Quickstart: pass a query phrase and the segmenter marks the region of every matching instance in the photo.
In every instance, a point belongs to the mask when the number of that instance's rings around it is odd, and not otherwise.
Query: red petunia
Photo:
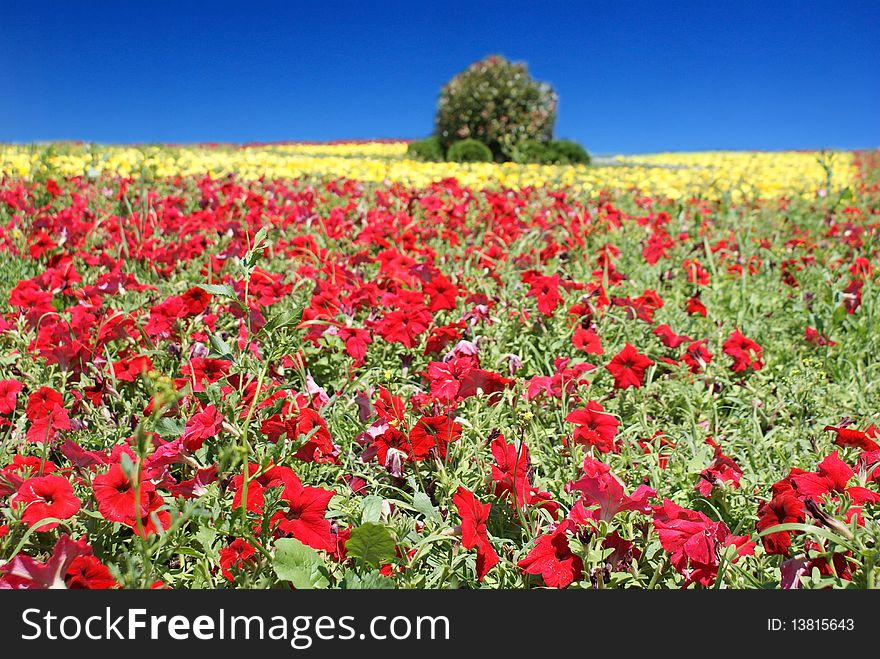
[[[820,499],[827,494],[847,494],[856,504],[869,503],[880,503],[880,495],[866,488],[859,486],[848,487],[848,483],[855,475],[853,469],[843,461],[836,451],[822,460],[816,472],[801,473],[792,476],[791,480],[795,489],[801,496],[816,499]]]
[[[678,348],[681,344],[692,341],[691,337],[684,335],[678,335],[673,332],[668,324],[664,324],[655,328],[652,333],[660,338],[662,343],[669,348]]]
[[[114,376],[118,381],[129,382],[135,381],[138,377],[152,369],[153,365],[151,359],[147,356],[140,355],[132,358],[119,361],[113,363]]]
[[[435,439],[429,432],[417,432],[410,436],[392,426],[388,426],[385,430],[376,436],[373,443],[379,463],[383,465],[395,477],[403,477],[403,463],[408,462],[414,462],[426,459],[435,444]]]
[[[495,496],[502,496],[512,495],[513,501],[517,507],[522,508],[533,505],[545,509],[556,518],[559,506],[548,492],[543,492],[532,486],[529,474],[530,462],[528,447],[523,443],[517,448],[513,443],[509,443],[500,434],[491,441],[490,447],[495,463],[491,467],[491,477],[495,485]]]
[[[184,382],[188,381],[192,383],[194,392],[204,392],[206,383],[208,384],[216,382],[227,375],[232,364],[229,360],[211,358],[195,357],[181,368],[181,373],[185,378]]]
[[[559,287],[561,279],[559,275],[545,276],[532,273],[524,273],[522,278],[524,282],[529,284],[530,288],[525,295],[537,298],[537,308],[539,312],[548,317],[551,317],[556,309],[562,301],[562,297],[559,293]]]
[[[763,532],[772,527],[783,524],[804,522],[806,518],[806,511],[803,501],[790,489],[784,489],[776,494],[771,500],[762,504],[758,510],[758,519],[756,526],[757,532]],[[788,555],[791,545],[791,531],[779,531],[761,537],[766,553]]]
[[[626,494],[621,480],[611,472],[610,467],[586,455],[583,464],[584,475],[578,480],[568,483],[566,487],[568,491],[575,490],[581,492],[585,504],[591,506],[598,506],[591,516],[595,520],[611,521],[618,512],[633,510],[646,514],[652,510],[648,500],[656,495],[655,490],[643,484],[636,489],[631,496]]]
[[[585,328],[578,326],[573,335],[572,341],[575,348],[588,354],[603,355],[604,351],[600,338],[594,330]]]
[[[582,409],[571,411],[564,420],[577,426],[571,440],[575,444],[595,447],[600,451],[604,453],[616,451],[615,438],[620,422],[617,418],[606,412],[604,408],[600,403],[591,400],[587,402],[586,407]]]
[[[67,587],[65,580],[68,570],[77,557],[91,555],[92,551],[91,547],[83,540],[74,541],[66,533],[61,535],[56,542],[51,555],[44,563],[22,553],[18,554],[6,563],[0,566],[0,589],[55,589]]]
[[[155,486],[149,481],[140,482],[139,502],[136,498],[136,491],[132,481],[126,475],[120,463],[112,464],[108,471],[95,477],[92,483],[95,498],[98,504],[98,510],[105,519],[112,522],[117,522],[132,526],[136,525],[136,520],[147,515],[150,494],[155,491]]]
[[[234,574],[230,571],[234,568],[239,569],[243,569],[246,563],[255,553],[255,548],[249,544],[245,539],[237,538],[227,547],[220,549],[219,554],[219,562],[222,574],[228,581],[234,581]]]
[[[805,327],[805,340],[813,346],[818,347],[829,346],[827,347],[835,346],[836,342],[832,340],[814,328],[809,326]]]
[[[686,305],[686,310],[689,315],[699,315],[705,317],[707,316],[708,310],[697,295],[692,297],[688,298]]]
[[[81,503],[74,493],[70,484],[64,477],[49,475],[27,479],[19,488],[17,492],[10,502],[12,506],[24,506],[22,519],[29,527],[36,528],[41,531],[48,531],[58,527],[58,522],[39,523],[48,517],[63,520],[71,518],[79,511]]]
[[[489,540],[486,525],[491,507],[491,504],[482,504],[476,499],[475,494],[460,485],[453,497],[453,501],[461,518],[462,545],[468,549],[477,548],[477,574],[481,582],[490,569],[501,560]]]
[[[685,584],[696,583],[708,587],[716,580],[722,550],[729,545],[734,545],[738,548],[737,556],[747,555],[754,552],[754,542],[748,542],[748,536],[733,536],[724,522],[714,522],[703,513],[681,507],[666,498],[663,505],[655,507],[654,526],[658,533],[662,547],[670,553],[671,565],[685,577]]]
[[[855,429],[831,426],[824,426],[823,432],[831,431],[835,433],[835,437],[834,442],[840,447],[853,446],[859,448],[864,451],[875,451],[880,449],[880,446],[870,438],[866,432],[860,431]]]
[[[715,489],[725,488],[738,489],[743,472],[737,463],[731,458],[723,453],[722,449],[710,439],[706,441],[715,447],[714,457],[710,465],[702,471],[694,488],[705,497],[709,497]]]
[[[400,343],[409,348],[414,348],[418,336],[427,330],[432,321],[432,314],[424,306],[408,305],[385,314],[382,319],[375,324],[375,328],[378,334],[387,341]]]
[[[605,367],[611,374],[615,380],[614,389],[626,389],[630,387],[640,388],[644,382],[645,372],[654,362],[646,356],[641,354],[627,342],[624,347]]]
[[[291,472],[284,482],[282,499],[287,505],[287,509],[274,513],[271,523],[276,524],[280,531],[297,539],[312,548],[332,552],[335,546],[331,533],[330,522],[326,518],[328,503],[337,492],[317,487],[303,486],[299,478]]]
[[[458,441],[461,435],[463,428],[453,419],[445,414],[440,416],[422,416],[413,427],[409,437],[411,445],[415,447],[436,446],[437,456],[442,460],[446,458],[448,444]]]
[[[550,533],[538,537],[534,547],[525,558],[521,559],[517,564],[525,573],[541,576],[547,586],[561,589],[582,578],[584,565],[582,559],[571,551],[569,544],[569,534],[575,532],[575,525],[569,520],[565,520]]]
[[[92,590],[103,589],[110,589],[118,587],[119,583],[115,580],[106,566],[93,556],[79,556],[71,562],[65,573],[65,581],[68,589],[88,589]]]
[[[182,438],[183,444],[187,451],[193,452],[198,450],[206,440],[216,436],[219,432],[224,418],[213,404],[209,404],[202,410],[194,415],[187,421]]]
[[[763,354],[763,350],[760,345],[743,335],[737,328],[723,344],[723,352],[734,359],[731,368],[734,372],[740,372],[750,368],[756,370],[760,370],[763,366],[762,358]]]
[[[354,360],[354,366],[363,366],[368,346],[372,341],[372,337],[369,331],[360,328],[348,327],[340,327],[337,331],[337,335],[344,343],[347,354]]]
[[[16,380],[0,380],[0,414],[11,414],[15,410],[18,395],[23,387],[22,383]]]

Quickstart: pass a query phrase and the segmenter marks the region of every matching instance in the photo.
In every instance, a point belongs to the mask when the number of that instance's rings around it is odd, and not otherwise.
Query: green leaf
[[[413,497],[413,507],[424,516],[427,520],[436,519],[440,517],[439,513],[427,495],[420,491],[416,491]]]
[[[238,296],[232,287],[227,284],[200,284],[197,286],[210,294],[233,299],[237,301],[239,300]]]
[[[375,495],[367,495],[362,502],[362,514],[361,519],[362,523],[370,522],[371,523],[378,523],[381,518],[383,498]]]
[[[177,420],[169,417],[162,417],[156,422],[154,431],[163,439],[179,437],[184,431],[184,424]]]
[[[377,570],[373,570],[364,575],[359,575],[353,572],[346,573],[342,586],[347,590],[367,589],[394,589],[395,585],[393,580],[380,574]]]
[[[281,329],[287,327],[295,327],[300,324],[303,311],[302,309],[297,309],[293,311],[283,312],[275,315],[264,325],[260,328],[260,333],[265,333]]]
[[[219,336],[215,334],[208,334],[209,341],[213,349],[220,357],[231,361],[234,360],[231,347]]]
[[[348,555],[361,560],[371,566],[378,567],[383,563],[391,561],[395,556],[395,550],[396,544],[389,528],[383,525],[367,522],[352,530],[349,540],[345,543]]]
[[[329,585],[324,562],[316,551],[294,538],[283,538],[276,541],[275,546],[275,554],[272,565],[275,572],[279,579],[291,582],[296,589],[304,589],[325,588]]]

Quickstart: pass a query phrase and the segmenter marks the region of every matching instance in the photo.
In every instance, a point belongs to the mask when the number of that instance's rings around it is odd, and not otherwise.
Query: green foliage
[[[305,545],[295,538],[283,538],[276,541],[275,546],[276,552],[271,565],[279,579],[290,582],[296,589],[303,589],[326,588],[329,583],[324,562],[315,550]]]
[[[553,140],[548,146],[553,155],[553,162],[557,164],[590,164],[590,157],[587,151],[579,144],[573,141],[567,140]]]
[[[513,158],[515,162],[526,164],[558,165],[577,164],[589,164],[590,158],[586,151],[578,144],[572,141],[564,140],[545,142],[540,142],[536,140],[526,140],[515,147]]]
[[[473,64],[450,80],[441,90],[435,122],[436,134],[444,147],[449,148],[458,140],[476,139],[488,146],[497,161],[512,159],[517,144],[529,139],[545,141],[551,140],[556,116],[557,96],[548,84],[535,81],[529,74],[525,64],[511,62],[500,56],[494,55]]]
[[[461,163],[472,162],[491,162],[493,159],[493,155],[489,147],[477,140],[473,139],[466,139],[453,143],[450,147],[447,154],[448,160]]]
[[[351,531],[351,535],[346,544],[347,553],[354,558],[359,559],[365,563],[374,567],[378,567],[383,563],[393,560],[395,556],[395,542],[390,530],[386,526],[370,522],[366,522]]]
[[[416,160],[432,162],[442,162],[444,159],[444,149],[438,137],[433,136],[424,139],[411,142],[407,147],[407,156],[412,159]]]
[[[552,164],[554,161],[554,153],[547,143],[540,142],[536,140],[526,140],[516,146],[513,155],[513,160],[518,163],[527,164]]]

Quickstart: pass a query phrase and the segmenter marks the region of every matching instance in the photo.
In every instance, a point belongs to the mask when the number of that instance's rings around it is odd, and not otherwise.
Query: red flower
[[[762,532],[772,527],[783,524],[804,522],[806,518],[806,511],[803,503],[791,489],[784,489],[776,494],[771,500],[761,505],[758,510],[759,519],[756,524],[757,531]],[[791,531],[779,531],[762,536],[762,542],[767,553],[788,555],[791,545]]]
[[[712,463],[700,473],[700,477],[694,488],[705,497],[709,497],[715,488],[730,487],[734,489],[738,488],[743,471],[736,462],[724,454],[720,446],[716,444],[710,439],[706,441],[715,447],[715,454]]]
[[[723,352],[734,359],[734,361],[731,367],[734,372],[740,372],[745,370],[750,367],[757,371],[763,367],[762,357],[763,351],[760,345],[744,336],[737,328],[723,344]]]
[[[28,397],[28,401],[26,409],[26,417],[32,421],[47,416],[55,409],[63,406],[63,400],[60,393],[47,387],[40,387],[37,391],[33,393]]]
[[[118,582],[113,578],[108,568],[93,556],[79,556],[71,562],[65,573],[65,581],[68,589],[111,589],[119,586]]]
[[[337,331],[337,335],[344,343],[347,354],[354,360],[354,366],[360,366],[364,364],[366,354],[368,345],[372,342],[371,334],[367,330],[351,327],[340,327]]]
[[[848,314],[853,314],[861,307],[862,301],[861,290],[863,286],[863,281],[857,278],[852,278],[843,292],[842,296],[844,306]]]
[[[489,403],[493,404],[498,401],[500,392],[514,383],[514,380],[504,377],[498,373],[477,368],[472,368],[465,373],[462,379],[460,388],[457,395],[462,399],[478,395],[486,396]]]
[[[411,430],[409,438],[415,452],[415,447],[420,447],[419,451],[423,451],[423,447],[436,445],[437,455],[442,460],[446,458],[448,444],[455,442],[461,437],[462,427],[446,414],[440,416],[422,416]]]
[[[548,317],[551,317],[556,309],[563,300],[559,293],[559,287],[561,279],[559,275],[545,276],[533,273],[524,273],[522,277],[523,281],[531,286],[526,295],[537,298],[537,308],[539,312]]]
[[[794,487],[801,496],[820,500],[825,494],[845,493],[857,504],[868,503],[880,503],[880,495],[866,488],[858,486],[848,487],[848,483],[856,473],[844,462],[840,459],[837,450],[820,462],[817,472],[797,474],[791,477]]]
[[[638,443],[645,455],[650,455],[656,441],[657,446],[657,457],[659,469],[665,469],[668,463],[669,458],[676,445],[675,443],[668,439],[662,431],[659,430],[654,433],[650,439],[639,439]]]
[[[65,520],[75,516],[80,508],[80,500],[76,497],[70,484],[66,479],[59,476],[50,475],[27,479],[20,487],[10,502],[13,507],[21,505],[25,507],[22,519],[29,527],[36,527],[41,531],[48,531],[57,527],[59,522],[40,523],[43,519],[50,518]]]
[[[655,507],[654,524],[664,549],[671,554],[671,563],[686,579],[685,584],[696,583],[705,586],[711,585],[715,580],[720,563],[721,552],[726,546],[733,545],[738,547],[738,556],[754,553],[754,542],[748,542],[748,536],[733,536],[724,522],[714,522],[702,513],[680,507],[666,498],[663,505]]]
[[[584,409],[574,410],[567,415],[565,420],[578,426],[575,430],[571,441],[576,444],[595,447],[600,451],[604,453],[616,451],[615,438],[620,422],[617,418],[606,412],[601,404],[590,400]]]
[[[431,278],[431,281],[423,285],[423,292],[427,294],[430,299],[429,310],[433,313],[443,310],[455,310],[457,306],[456,299],[460,294],[459,289],[446,277],[438,273]]]
[[[638,487],[631,496],[626,495],[623,484],[617,476],[613,474],[608,466],[588,456],[584,460],[583,467],[584,475],[577,481],[567,483],[566,491],[577,490],[583,495],[583,501],[588,505],[598,507],[591,516],[598,520],[611,521],[618,512],[633,510],[646,514],[652,511],[648,500],[656,495],[655,490],[643,484]]]
[[[689,315],[699,315],[705,317],[707,316],[707,308],[703,304],[698,296],[694,296],[687,299],[686,310]]]
[[[640,388],[644,381],[645,372],[654,362],[646,356],[641,354],[627,342],[624,347],[605,367],[615,379],[614,389],[625,389],[631,387]]]
[[[41,443],[53,442],[61,430],[70,430],[70,423],[67,410],[63,406],[61,394],[56,391],[46,387],[42,387],[29,396],[26,411],[27,418],[32,422],[26,436],[29,441]]]
[[[711,362],[714,355],[707,348],[708,339],[703,339],[691,343],[684,354],[681,359],[688,367],[691,372],[696,374],[702,372],[703,368]]]
[[[210,404],[201,411],[192,416],[187,423],[182,438],[184,447],[191,452],[197,451],[203,445],[204,441],[217,435],[223,422],[223,417],[212,403]]]
[[[692,259],[687,259],[681,264],[687,274],[688,282],[700,285],[708,285],[710,282],[710,273],[704,269],[698,260]]]
[[[74,541],[66,534],[62,534],[56,543],[51,556],[44,564],[24,554],[19,553],[7,563],[0,567],[0,588],[28,589],[66,588],[65,577],[69,568],[78,556],[91,555],[92,549],[84,540]]]
[[[117,463],[112,465],[108,471],[95,477],[92,484],[95,498],[98,504],[98,510],[105,519],[112,522],[119,522],[133,527],[138,519],[147,515],[150,495],[156,489],[150,481],[141,481],[140,486],[140,501],[136,503],[136,491],[130,479],[125,474],[121,465]]]
[[[299,478],[291,472],[284,482],[282,498],[288,505],[287,510],[275,513],[272,518],[272,522],[277,524],[280,531],[293,537],[312,548],[332,552],[335,546],[331,534],[330,523],[326,518],[326,514],[328,503],[337,492],[316,487],[303,486]]]
[[[573,337],[573,344],[575,348],[588,354],[603,355],[604,351],[600,338],[594,330],[585,328],[578,326],[575,331]]]
[[[828,346],[832,346],[836,345],[836,342],[828,338],[813,327],[807,326],[805,329],[805,340],[812,345],[817,347]]]
[[[404,462],[413,462],[423,460],[428,457],[430,451],[435,445],[435,438],[428,432],[417,431],[409,436],[393,426],[388,426],[383,432],[375,437],[373,445],[377,451],[376,455],[379,463],[386,467],[395,477],[402,477]]]
[[[255,548],[249,544],[245,539],[237,538],[227,547],[220,549],[219,554],[219,562],[222,574],[227,580],[234,581],[234,576],[231,570],[233,568],[242,569],[249,558],[255,554]]]
[[[560,506],[554,501],[549,493],[540,491],[532,486],[529,475],[530,463],[528,448],[523,442],[518,449],[513,443],[507,443],[503,435],[499,435],[491,441],[490,448],[495,461],[491,468],[491,476],[495,484],[495,496],[513,495],[515,505],[520,508],[530,505],[535,505],[546,510],[555,517]]]
[[[461,524],[462,544],[467,549],[477,548],[477,574],[481,582],[490,569],[500,561],[499,557],[489,540],[486,525],[491,507],[491,504],[481,504],[476,498],[472,492],[460,485],[453,497],[453,501],[462,520]]]
[[[867,433],[859,430],[847,428],[830,426],[825,426],[822,431],[833,431],[836,435],[834,440],[836,444],[842,447],[851,446],[857,447],[864,451],[875,451],[880,449],[880,445],[870,439]]]
[[[193,383],[193,392],[205,392],[205,383],[214,383],[227,375],[232,364],[229,360],[221,359],[196,357],[192,359],[181,368],[181,373],[185,378],[184,382],[189,382]]]
[[[537,538],[535,546],[528,555],[516,564],[527,574],[540,575],[547,586],[555,588],[565,588],[573,582],[581,579],[583,575],[583,560],[571,551],[568,540],[569,532],[575,532],[575,525],[569,520],[565,520],[552,532]]]
[[[0,414],[9,414],[13,412],[16,406],[17,397],[23,387],[22,383],[15,380],[0,380]]]
[[[408,305],[385,314],[382,319],[375,324],[375,329],[386,341],[402,343],[407,349],[415,346],[417,337],[427,330],[432,321],[431,313],[423,306]]]
[[[462,336],[463,323],[456,323],[449,325],[435,327],[428,336],[423,354],[427,355],[441,353],[447,346],[460,340]]]
[[[146,356],[137,356],[132,358],[119,361],[113,363],[114,376],[117,380],[125,382],[133,382],[136,378],[145,373],[154,367],[150,358]]]
[[[668,324],[663,324],[654,329],[652,333],[659,337],[664,345],[669,348],[676,348],[686,342],[692,341],[692,339],[685,335],[678,335],[673,332]]]

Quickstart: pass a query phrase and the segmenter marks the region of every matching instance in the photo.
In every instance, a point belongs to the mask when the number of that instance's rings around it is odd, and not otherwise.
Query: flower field
[[[407,160],[405,142],[371,143],[109,147],[75,144],[1,147],[0,175],[0,588],[873,588],[880,580],[880,309],[877,278],[880,217],[880,154],[727,152],[606,158],[592,166],[426,163]]]

